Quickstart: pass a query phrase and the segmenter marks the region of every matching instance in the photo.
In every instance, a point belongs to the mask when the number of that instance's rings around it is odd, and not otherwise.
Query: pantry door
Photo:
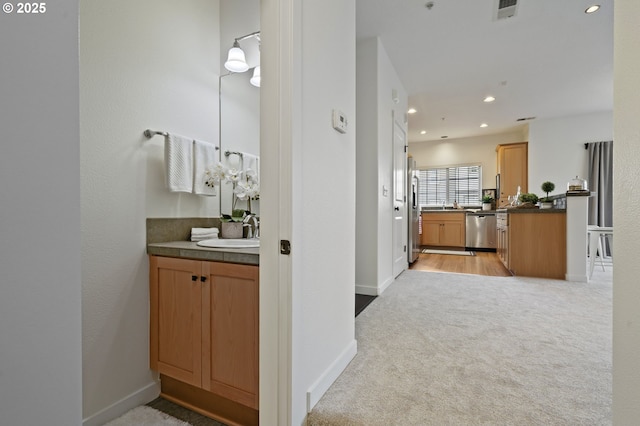
[[[406,165],[407,161],[406,146],[406,133],[401,122],[393,118],[393,213],[392,235],[393,247],[392,251],[393,261],[393,276],[396,277],[406,269],[407,265],[407,241],[408,237],[406,217]]]

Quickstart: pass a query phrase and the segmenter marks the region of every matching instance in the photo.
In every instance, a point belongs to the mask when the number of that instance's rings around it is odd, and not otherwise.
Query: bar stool
[[[613,236],[613,227],[602,227],[594,225],[588,225],[587,229],[589,244],[589,279],[591,279],[593,273],[596,257],[600,257],[599,258],[604,272],[604,264],[603,260],[604,256],[604,250],[606,246],[606,242],[608,238]]]

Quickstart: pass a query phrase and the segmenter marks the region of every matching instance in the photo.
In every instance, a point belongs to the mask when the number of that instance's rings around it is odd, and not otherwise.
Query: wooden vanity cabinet
[[[454,247],[465,247],[466,240],[465,227],[466,213],[422,213],[422,231],[421,244],[427,246]]]
[[[259,266],[163,257],[151,255],[150,260],[150,364],[152,369],[173,380],[167,380],[168,398],[222,421],[243,422],[223,413],[238,404],[256,410],[253,417],[257,418],[258,400],[258,326]],[[222,414],[216,412],[217,407],[199,407],[197,400],[204,400],[207,404],[217,399],[206,397],[207,393],[220,397]],[[162,394],[167,392],[164,379],[162,383]]]
[[[500,176],[499,201],[498,205],[503,205],[508,204],[508,195],[516,195],[519,185],[522,193],[528,192],[528,142],[518,143],[498,145],[496,149],[497,153],[497,157],[498,173]]]

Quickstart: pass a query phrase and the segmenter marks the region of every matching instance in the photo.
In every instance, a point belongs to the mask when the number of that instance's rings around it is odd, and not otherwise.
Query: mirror
[[[249,154],[260,156],[260,89],[250,84],[250,79],[254,73],[252,69],[244,73],[234,73],[226,74],[220,77],[220,156],[222,164],[240,171],[247,160],[232,152]],[[233,185],[228,183],[221,183],[220,188],[220,214],[231,214],[233,208],[249,210],[248,201],[238,200],[233,207]],[[250,200],[250,211],[259,215],[259,200]],[[231,152],[227,157],[226,152]]]

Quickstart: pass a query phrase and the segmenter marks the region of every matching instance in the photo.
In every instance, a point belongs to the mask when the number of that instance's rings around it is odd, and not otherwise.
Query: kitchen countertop
[[[505,208],[496,210],[497,213],[508,213],[512,214],[523,213],[539,213],[543,214],[554,213],[566,213],[566,209],[561,209],[553,208],[549,209],[529,208],[521,208],[523,209],[515,208]]]
[[[169,242],[149,243],[147,246],[147,254],[152,255],[215,261],[255,265],[259,265],[259,248],[214,248],[197,246],[196,242],[186,241],[171,241]]]
[[[469,213],[474,212],[471,210],[477,210],[475,209],[470,210],[462,209],[444,209],[446,210],[438,209],[430,209],[428,210],[422,210],[421,213]],[[482,211],[481,209],[477,209],[478,211]]]
[[[496,210],[469,209],[444,209],[446,210],[438,209],[430,209],[428,210],[422,210],[421,213],[433,214],[434,213],[461,213],[468,214],[466,213],[475,214],[495,214]]]

